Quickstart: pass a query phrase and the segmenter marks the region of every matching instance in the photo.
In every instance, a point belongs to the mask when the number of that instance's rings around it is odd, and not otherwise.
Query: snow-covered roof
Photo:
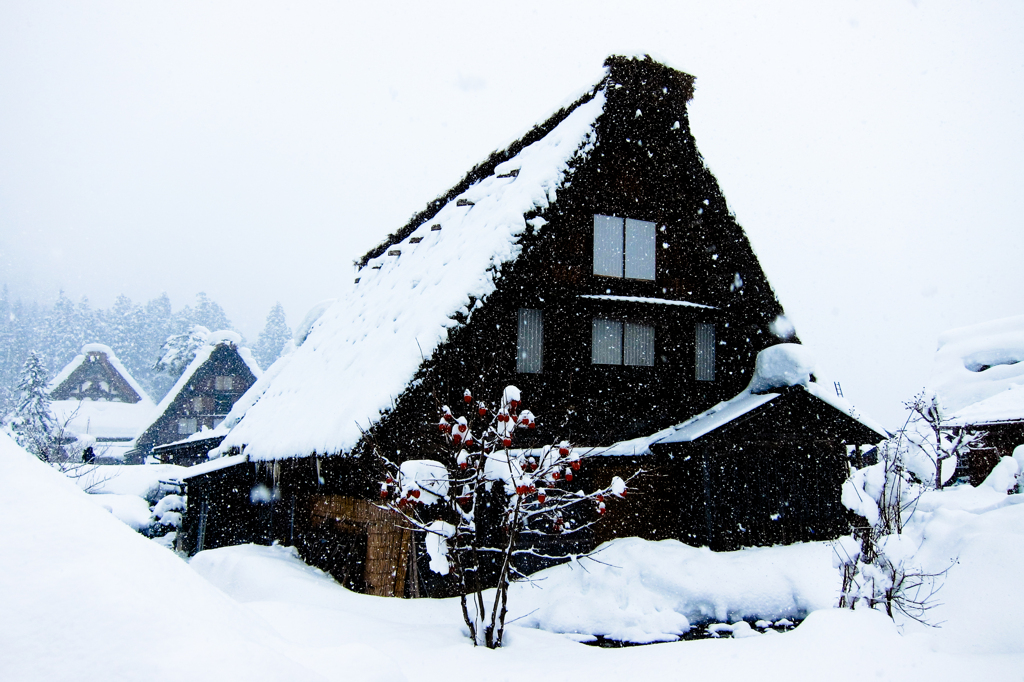
[[[878,422],[862,414],[846,399],[836,395],[812,380],[815,369],[814,362],[806,348],[800,344],[781,343],[762,350],[755,361],[755,370],[750,382],[744,390],[729,400],[721,402],[681,423],[647,436],[617,443],[607,448],[600,448],[595,454],[617,456],[650,454],[650,446],[657,443],[692,442],[726,425],[781,396],[780,388],[799,387],[875,432],[881,439],[890,435]]]
[[[151,410],[152,403],[146,392],[121,362],[112,349],[104,344],[96,343],[91,343],[83,346],[79,354],[54,377],[49,384],[47,390],[52,392],[71,376],[85,361],[88,353],[103,353],[111,366],[122,376],[132,389],[142,398],[143,402],[148,402]]]
[[[351,449],[408,384],[424,359],[448,338],[456,313],[471,315],[475,306],[496,289],[495,276],[502,265],[516,259],[521,251],[519,240],[529,224],[536,230],[544,229],[545,219],[527,217],[542,211],[552,202],[570,171],[570,163],[589,154],[597,137],[593,128],[605,105],[605,90],[595,89],[547,133],[493,168],[493,172],[447,201],[437,213],[366,262],[351,290],[330,305],[311,326],[306,340],[224,441],[224,447],[244,446],[253,460],[338,453]]]
[[[928,386],[939,398],[939,403],[950,423],[963,425],[1024,419],[1024,315],[990,321],[948,331],[939,336],[938,345]]]
[[[136,437],[147,424],[154,408],[152,401],[142,393],[143,399],[136,403],[128,403],[111,401],[73,400],[52,401],[51,410],[58,423],[77,436],[89,435],[99,439],[129,440]]]
[[[179,480],[186,480],[195,476],[203,475],[239,464],[247,461],[246,455],[233,455],[231,456],[221,457],[189,467],[186,471],[179,476]]]
[[[748,413],[758,407],[779,397],[780,393],[751,394],[748,389],[729,400],[724,401],[689,419],[662,432],[664,435],[653,442],[691,442],[723,426]]]

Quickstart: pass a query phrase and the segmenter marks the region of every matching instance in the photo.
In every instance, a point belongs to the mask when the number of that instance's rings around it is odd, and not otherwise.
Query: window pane
[[[618,277],[623,277],[623,219],[609,216],[594,215],[594,275],[600,275]]]
[[[654,327],[650,325],[627,323],[625,325],[623,358],[625,365],[640,366],[653,366],[655,349],[654,338]]]
[[[699,323],[696,326],[696,380],[711,381],[715,379],[715,330],[713,324]]]
[[[596,318],[593,320],[592,335],[592,364],[603,364],[618,365],[622,363],[622,322]]]
[[[517,372],[524,373],[539,373],[542,369],[543,343],[543,318],[541,310],[520,308],[518,316],[517,365]]]
[[[656,226],[654,222],[626,219],[625,224],[625,277],[630,278],[648,280],[655,280]]]

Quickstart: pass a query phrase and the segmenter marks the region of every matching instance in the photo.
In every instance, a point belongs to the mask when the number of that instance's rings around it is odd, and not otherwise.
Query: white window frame
[[[657,236],[656,223],[648,221],[594,214],[593,246],[593,274],[600,276],[651,281],[656,280],[656,248]]]

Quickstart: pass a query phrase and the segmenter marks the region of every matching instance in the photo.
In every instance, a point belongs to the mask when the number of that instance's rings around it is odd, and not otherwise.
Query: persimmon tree
[[[463,616],[474,644],[496,649],[502,645],[509,585],[513,580],[527,577],[516,567],[516,559],[526,555],[552,561],[571,558],[572,554],[552,547],[565,546],[570,537],[592,526],[607,513],[612,501],[626,498],[628,481],[643,472],[639,470],[626,480],[615,475],[605,487],[587,492],[575,489],[574,481],[588,459],[600,453],[593,449],[582,451],[566,441],[541,447],[513,448],[517,433],[536,429],[537,418],[530,410],[522,409],[520,390],[509,385],[495,404],[476,400],[467,388],[458,414],[446,405],[441,407],[436,431],[447,455],[445,464],[434,460],[410,460],[397,464],[382,457],[386,474],[380,489],[381,506],[403,513],[411,528],[424,532],[432,572],[452,576],[461,599]],[[484,591],[495,587],[493,598]]]

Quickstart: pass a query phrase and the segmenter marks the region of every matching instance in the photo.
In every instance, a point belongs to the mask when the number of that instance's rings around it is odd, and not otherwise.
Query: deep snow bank
[[[187,669],[189,680],[262,680],[294,678],[320,679],[278,653],[267,655],[266,644],[272,636],[259,619],[194,573],[179,557],[139,535],[90,499],[67,478],[38,461],[0,432],[0,470],[4,471],[5,491],[0,497],[1,546],[0,555],[0,676],[5,680],[119,680],[176,679]]]
[[[580,635],[600,635],[611,639],[636,642],[675,640],[695,624],[713,621],[733,623],[742,619],[803,619],[811,611],[835,605],[839,578],[831,566],[831,546],[827,543],[812,543],[717,553],[705,548],[695,548],[673,540],[653,542],[635,538],[624,538],[604,544],[592,558],[547,569],[535,575],[533,582],[513,585],[509,599],[511,620],[528,627]]]

